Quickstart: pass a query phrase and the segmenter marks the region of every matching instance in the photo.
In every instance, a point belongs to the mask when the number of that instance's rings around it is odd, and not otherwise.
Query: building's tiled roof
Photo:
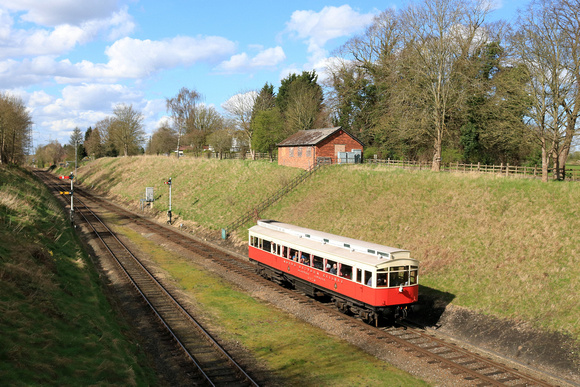
[[[331,128],[312,129],[299,131],[289,137],[278,144],[278,146],[302,146],[315,145],[328,137],[337,131],[341,129],[341,127],[335,127]]]

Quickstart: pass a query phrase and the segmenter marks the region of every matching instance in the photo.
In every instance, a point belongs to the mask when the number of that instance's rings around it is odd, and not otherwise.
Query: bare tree
[[[221,105],[231,117],[237,127],[241,132],[245,143],[249,144],[250,148],[250,153],[253,160],[255,157],[255,151],[251,148],[252,138],[252,132],[251,121],[253,109],[258,94],[256,91],[240,92],[233,96]]]
[[[117,149],[122,149],[124,156],[128,156],[130,154],[136,154],[144,142],[143,115],[139,112],[133,109],[132,105],[118,104],[113,111],[114,117],[112,124],[109,127],[110,136],[117,147]]]
[[[580,78],[580,0],[561,0],[556,5],[555,10],[560,28],[563,35],[564,45],[564,49],[566,53],[564,63],[571,80],[576,86],[571,88],[568,97],[563,99],[563,108],[566,114],[566,122],[565,137],[560,152],[558,163],[564,170],[574,137],[577,132],[577,123],[580,112]]]
[[[549,0],[541,0],[530,3],[526,11],[521,13],[518,23],[518,29],[513,40],[513,46],[520,60],[526,67],[528,76],[529,94],[532,98],[532,106],[528,114],[530,127],[542,149],[542,181],[547,182],[549,165],[551,157],[556,162],[555,170],[559,170],[558,165],[566,144],[565,140],[568,120],[574,121],[574,127],[578,111],[572,105],[577,98],[578,79],[574,71],[567,66],[570,53],[567,46],[566,37],[553,2]],[[569,150],[570,138],[566,150],[566,157]]]
[[[199,154],[203,151],[203,147],[207,145],[207,139],[210,134],[217,130],[222,129],[223,125],[223,119],[219,112],[212,106],[201,104],[194,108],[194,113],[192,116],[191,122],[187,125],[187,130],[184,141],[188,144],[191,145],[195,153]]]
[[[225,127],[225,128],[220,129],[213,132],[208,136],[208,143],[213,147],[214,151],[218,153],[220,161],[223,157],[223,154],[231,149],[232,145],[232,132],[230,128]]]
[[[486,16],[489,12],[489,3],[481,0],[470,1],[456,0],[426,0],[422,5],[411,4],[402,11],[401,26],[406,49],[412,57],[415,66],[410,73],[414,76],[408,80],[409,87],[406,91],[411,103],[421,109],[426,118],[424,129],[433,141],[433,170],[438,171],[441,165],[442,143],[448,129],[446,121],[453,106],[459,106],[462,102],[465,80],[459,71],[461,64],[475,48],[487,42],[483,24]]]
[[[31,135],[32,119],[23,102],[20,98],[4,93],[0,93],[0,164],[7,163],[19,164],[24,162],[26,153],[31,141]]]
[[[102,139],[103,128],[97,124],[94,129],[92,129],[88,138],[84,141],[84,145],[88,156],[95,158],[103,157],[103,137]]]
[[[171,115],[172,120],[177,133],[177,156],[179,159],[179,150],[181,143],[182,136],[184,136],[187,132],[188,127],[193,127],[195,120],[196,108],[201,99],[201,95],[197,91],[188,89],[184,87],[182,87],[176,97],[166,99],[166,106]]]
[[[167,122],[163,122],[152,135],[147,151],[148,154],[169,154],[174,148],[177,141],[177,133],[175,129],[170,127]]]
[[[64,149],[58,141],[55,140],[44,146],[38,146],[35,153],[37,161],[39,167],[43,167],[47,164],[51,165],[56,164],[61,161],[65,159],[65,153]]]

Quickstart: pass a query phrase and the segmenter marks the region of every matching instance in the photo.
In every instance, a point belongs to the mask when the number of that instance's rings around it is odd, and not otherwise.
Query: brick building
[[[313,165],[320,163],[334,164],[348,162],[362,162],[362,157],[363,145],[361,141],[340,127],[314,129],[299,131],[278,144],[278,164],[283,165],[308,169]]]

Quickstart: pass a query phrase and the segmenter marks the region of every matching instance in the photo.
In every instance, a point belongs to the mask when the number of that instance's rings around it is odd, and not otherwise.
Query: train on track
[[[330,297],[342,313],[358,315],[365,322],[378,324],[379,318],[405,318],[408,312],[418,300],[418,277],[419,261],[410,257],[409,251],[322,232],[272,220],[259,220],[256,225],[249,229],[249,259],[257,265],[256,270],[262,276],[279,284],[290,286],[308,295],[315,297]]]

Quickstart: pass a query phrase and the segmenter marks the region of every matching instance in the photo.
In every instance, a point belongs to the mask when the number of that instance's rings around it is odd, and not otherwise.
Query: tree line
[[[29,150],[32,144],[32,118],[21,98],[6,93],[0,93],[0,164],[21,164],[25,162]]]
[[[520,164],[541,160],[543,181],[548,179],[548,168],[551,163],[557,169],[565,165],[577,130],[580,105],[580,2],[576,0],[534,0],[521,12],[514,26],[503,22],[487,23],[491,9],[488,1],[426,0],[399,10],[389,9],[379,15],[364,33],[351,39],[336,52],[338,59],[331,73],[329,97],[335,122],[360,136],[362,140],[387,157],[432,161],[433,170],[439,170],[442,160],[470,162]]]
[[[35,154],[36,163],[40,166],[51,165],[65,160],[76,161],[88,156],[92,158],[124,156],[144,154],[143,144],[145,140],[145,133],[143,125],[144,116],[131,105],[119,104],[114,107],[113,114],[97,122],[94,127],[90,127],[83,133],[80,128],[76,127],[70,137],[69,144],[63,146],[56,140],[46,145],[37,147]]]
[[[433,170],[439,170],[442,162],[525,165],[542,164],[542,179],[548,180],[548,168],[558,171],[566,164],[577,132],[580,103],[580,0],[532,0],[520,13],[513,26],[504,21],[489,22],[490,2],[483,0],[424,0],[399,9],[389,9],[376,16],[372,24],[362,33],[352,38],[336,50],[323,82],[314,70],[291,75],[281,80],[276,92],[273,84],[267,83],[259,90],[238,93],[222,105],[226,115],[206,104],[198,91],[184,87],[173,97],[165,99],[170,119],[162,124],[146,139],[142,124],[143,116],[131,106],[117,105],[112,116],[97,123],[86,131],[85,136],[75,130],[69,145],[63,148],[70,153],[82,143],[81,153],[94,157],[141,154],[178,154],[184,149],[198,155],[209,147],[220,155],[234,148],[244,153],[267,152],[273,155],[277,143],[299,130],[340,125],[364,142],[367,154],[377,154],[382,158],[430,161]],[[8,133],[0,130],[2,159],[8,157]]]

